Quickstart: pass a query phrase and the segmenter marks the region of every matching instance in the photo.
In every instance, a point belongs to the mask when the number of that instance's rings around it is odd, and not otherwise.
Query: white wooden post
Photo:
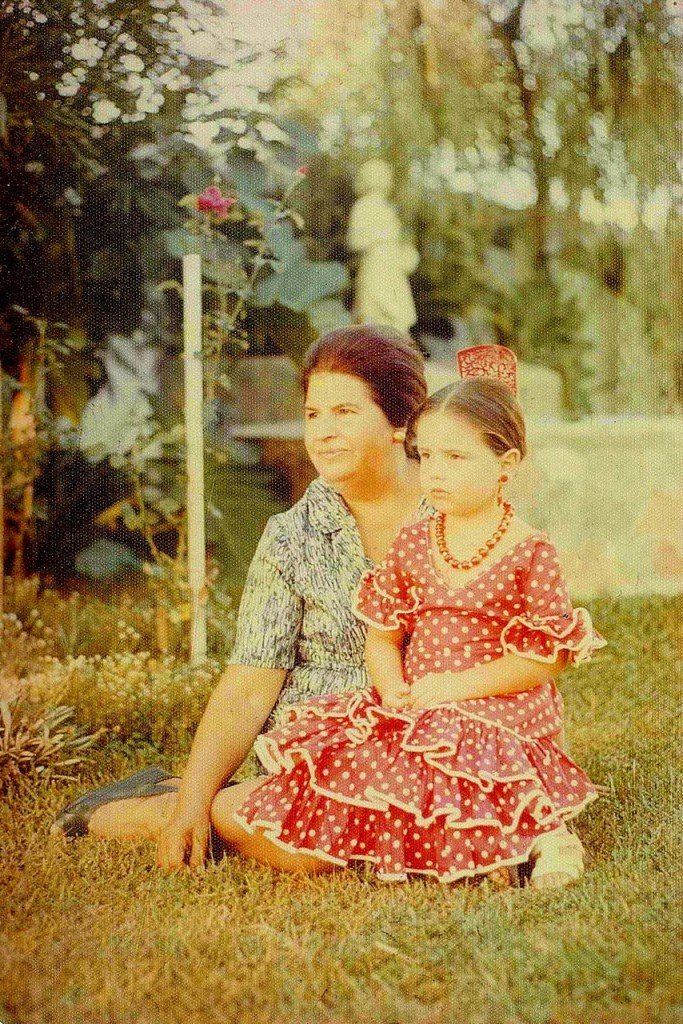
[[[184,366],[184,409],[185,413],[188,540],[188,578],[191,602],[191,623],[190,656],[191,664],[198,664],[206,658],[207,636],[206,622],[207,616],[205,588],[206,572],[204,500],[203,392],[201,258],[197,253],[183,256]]]
[[[4,443],[4,427],[3,396],[3,373],[2,366],[0,363],[0,635],[4,630],[4,538],[5,534],[4,525],[4,475],[2,471],[2,463],[5,454]]]

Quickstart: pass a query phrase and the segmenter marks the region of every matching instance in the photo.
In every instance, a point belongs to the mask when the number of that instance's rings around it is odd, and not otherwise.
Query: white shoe
[[[530,887],[538,889],[564,887],[579,879],[584,872],[584,850],[579,838],[565,827],[541,836],[533,846],[530,858],[534,865],[529,881]]]

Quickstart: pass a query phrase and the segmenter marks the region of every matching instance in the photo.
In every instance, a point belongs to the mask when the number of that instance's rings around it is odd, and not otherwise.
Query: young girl
[[[499,881],[506,867],[533,860],[532,886],[565,885],[582,873],[582,846],[564,824],[598,795],[586,774],[561,750],[562,700],[551,678],[529,690],[523,660],[585,662],[605,641],[594,630],[587,610],[571,606],[555,549],[547,536],[518,519],[502,492],[526,452],[524,421],[511,386],[495,379],[464,379],[428,399],[408,425],[406,444],[419,455],[422,490],[436,513],[400,531],[383,563],[364,574],[357,594],[356,615],[369,625],[365,657],[372,687],[354,695],[318,697],[292,710],[289,723],[258,738],[255,750],[271,775],[234,814],[235,821],[251,833],[260,827],[275,844],[342,866],[354,860],[369,860],[382,880],[405,880],[409,874],[430,875],[444,882],[491,873]]]

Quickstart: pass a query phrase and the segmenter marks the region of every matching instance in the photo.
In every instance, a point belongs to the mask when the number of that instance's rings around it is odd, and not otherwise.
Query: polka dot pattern
[[[489,719],[462,714],[462,705],[446,705],[424,711],[398,714],[380,707],[373,689],[352,695],[319,698],[298,707],[287,724],[256,739],[256,750],[270,773],[236,813],[236,819],[250,830],[259,827],[291,851],[307,851],[343,865],[362,858],[371,861],[382,879],[402,879],[413,873],[430,874],[444,882],[481,874],[498,865],[525,861],[536,839],[582,809],[597,794],[588,777],[557,746],[553,738],[561,709],[559,693],[551,686],[536,688],[531,706],[518,695],[498,699]],[[534,727],[522,720],[527,713],[542,725]],[[515,729],[497,724],[503,719],[514,722]]]
[[[519,542],[459,589],[450,589],[434,569],[431,551],[429,518],[402,529],[383,563],[363,575],[357,596],[356,612],[367,624],[389,629],[404,627],[408,636],[403,670],[408,683],[434,671],[457,671],[479,666],[510,652],[539,661],[555,661],[559,650],[567,650],[570,663],[584,662],[605,642],[593,628],[587,609],[573,609],[554,545],[542,534],[535,534]]]

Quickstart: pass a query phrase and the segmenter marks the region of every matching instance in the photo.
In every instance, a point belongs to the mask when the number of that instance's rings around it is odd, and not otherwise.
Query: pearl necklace
[[[468,570],[480,564],[489,554],[507,531],[510,523],[515,513],[514,507],[506,500],[503,504],[504,512],[498,526],[490,538],[485,541],[478,549],[477,553],[465,560],[458,560],[451,553],[447,545],[445,534],[445,514],[441,512],[435,516],[435,534],[437,546],[440,554],[446,563],[455,569]]]

